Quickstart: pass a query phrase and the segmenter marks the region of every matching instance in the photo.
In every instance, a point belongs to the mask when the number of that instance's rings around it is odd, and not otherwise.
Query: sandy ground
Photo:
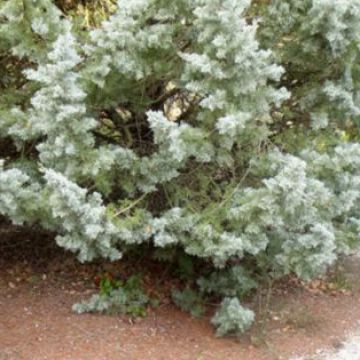
[[[351,334],[347,336],[346,340],[343,341],[340,346],[340,349],[336,350],[326,349],[319,349],[312,355],[303,356],[294,358],[291,360],[360,360],[360,322],[358,325],[358,330]],[[357,269],[357,263],[360,262],[360,252],[351,258],[349,264],[349,268],[354,270],[353,271],[349,271],[348,276],[352,277],[355,284],[356,277],[359,275],[355,270]]]
[[[250,332],[240,338],[216,338],[208,318],[197,320],[179,310],[166,298],[157,309],[150,309],[147,318],[134,320],[124,316],[110,316],[90,314],[78,315],[71,311],[71,305],[95,292],[93,276],[98,270],[96,266],[79,264],[71,259],[51,257],[44,258],[40,250],[39,254],[33,251],[19,260],[2,252],[0,258],[0,360],[152,360],[287,360],[302,356],[302,360],[358,360],[360,339],[355,334],[342,346],[347,334],[360,328],[360,260],[354,257],[347,259],[337,283],[342,283],[345,276],[351,290],[332,291],[332,287],[323,289],[322,282],[315,282],[311,286],[305,287],[290,283],[275,290],[265,316],[260,316],[264,298],[260,293],[250,305],[258,313],[257,324]],[[45,260],[39,265],[39,259]]]
[[[302,357],[296,357],[291,360],[360,360],[360,330],[354,334],[350,335],[342,344],[340,349],[336,351],[332,350],[323,349],[318,351],[313,355]]]

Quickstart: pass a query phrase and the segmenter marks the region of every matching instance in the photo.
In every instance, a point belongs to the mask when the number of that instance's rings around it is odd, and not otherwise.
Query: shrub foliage
[[[166,251],[181,250],[195,262],[201,260],[209,270],[198,281],[200,290],[224,298],[212,321],[220,335],[247,330],[255,315],[240,302],[263,276],[279,277],[292,273],[307,280],[324,271],[340,254],[348,252],[358,244],[360,223],[360,146],[357,140],[360,115],[360,0],[279,0],[271,1],[229,0],[122,0],[111,14],[97,12],[90,26],[80,26],[79,15],[72,16],[49,0],[2,0],[0,11],[1,87],[0,108],[0,213],[18,224],[36,224],[57,233],[56,244],[78,254],[79,261],[90,261],[98,257],[118,259],[134,246],[146,243]],[[100,295],[96,300],[95,308],[103,308]]]

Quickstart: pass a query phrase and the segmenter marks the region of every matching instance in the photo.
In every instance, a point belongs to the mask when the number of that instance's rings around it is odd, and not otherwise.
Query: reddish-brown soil
[[[208,319],[197,320],[177,309],[166,298],[158,308],[151,310],[146,318],[139,320],[132,320],[127,317],[86,314],[78,315],[71,311],[71,305],[94,292],[93,273],[97,271],[96,265],[79,265],[69,256],[40,258],[47,252],[42,249],[39,254],[31,251],[21,257],[13,256],[16,251],[9,252],[0,248],[0,360],[46,360],[119,360],[123,359],[194,360],[218,359],[223,360],[263,360],[288,359],[295,354],[310,354],[323,347],[338,347],[347,332],[359,327],[360,315],[360,281],[357,277],[360,272],[360,260],[354,257],[347,259],[345,268],[342,272],[351,286],[351,291],[322,291],[322,284],[316,283],[310,289],[289,284],[275,291],[265,317],[247,334],[240,339],[233,338],[217,339]],[[334,286],[342,285],[342,275]],[[259,303],[253,308],[260,310]]]

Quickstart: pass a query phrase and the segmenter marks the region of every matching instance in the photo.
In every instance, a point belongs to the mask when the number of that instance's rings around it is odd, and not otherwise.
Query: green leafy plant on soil
[[[73,306],[74,311],[79,313],[88,312],[105,312],[109,314],[119,313],[129,315],[135,317],[144,317],[147,313],[146,307],[151,304],[156,304],[143,292],[141,275],[137,274],[138,275],[133,275],[124,281],[114,279],[108,276],[101,277],[99,294],[95,294],[89,299]]]

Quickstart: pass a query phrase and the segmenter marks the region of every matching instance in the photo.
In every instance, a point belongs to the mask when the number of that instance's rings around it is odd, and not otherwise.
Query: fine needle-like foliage
[[[193,261],[205,264],[197,282],[200,292],[224,298],[212,321],[219,335],[247,331],[254,319],[254,313],[242,305],[243,298],[262,280],[261,276],[274,278],[293,273],[306,281],[325,271],[341,254],[349,252],[359,244],[360,214],[360,150],[358,127],[360,116],[360,0],[281,0],[272,2],[243,0],[120,0],[116,9],[96,15],[85,25],[49,0],[9,0],[0,2],[0,73],[0,214],[17,224],[36,224],[57,233],[56,244],[77,254],[80,261],[89,261],[99,257],[115,260],[127,255],[127,248],[146,243],[165,251],[181,251]],[[122,292],[116,288],[110,301],[104,294],[76,307],[79,312],[108,308]],[[199,301],[192,290],[175,292],[177,301],[186,303],[186,294]]]

